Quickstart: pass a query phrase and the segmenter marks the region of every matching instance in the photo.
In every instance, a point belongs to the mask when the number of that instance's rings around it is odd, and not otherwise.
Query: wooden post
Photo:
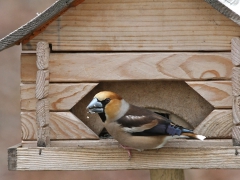
[[[150,170],[150,174],[151,180],[184,180],[184,170],[180,169],[160,169],[158,170]]]
[[[36,116],[38,129],[37,132],[37,146],[39,147],[43,147],[50,146],[49,125],[49,118],[50,114],[49,107],[49,102],[48,98],[49,90],[49,69],[48,71],[49,57],[50,51],[49,44],[46,42],[39,42],[37,45],[37,62],[36,62],[38,70],[37,72],[36,85],[35,95],[38,100],[36,106]]]
[[[232,133],[233,145],[236,146],[240,146],[240,38],[236,37],[237,38],[233,38],[231,42],[231,56],[232,62],[235,67],[233,67],[232,74],[232,82],[233,100],[233,121],[234,125],[232,129]]]

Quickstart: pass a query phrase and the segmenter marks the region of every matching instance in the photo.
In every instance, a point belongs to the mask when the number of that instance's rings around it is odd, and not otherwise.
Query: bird
[[[158,149],[163,147],[169,140],[177,138],[193,138],[201,140],[204,140],[206,137],[202,135],[195,134],[192,130],[185,128],[174,123],[169,119],[165,117],[151,111],[145,108],[136,106],[131,104],[126,101],[119,95],[113,92],[109,91],[101,91],[94,96],[92,100],[87,107],[88,113],[98,113],[100,117],[104,124],[104,126],[108,132],[114,139],[118,141],[121,147],[128,151],[129,161],[131,158],[131,150],[134,149],[140,151],[147,149]]]

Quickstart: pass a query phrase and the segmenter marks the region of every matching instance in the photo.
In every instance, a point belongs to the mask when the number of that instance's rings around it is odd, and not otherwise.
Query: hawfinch
[[[98,113],[104,123],[106,129],[111,136],[119,142],[124,149],[128,150],[129,159],[131,158],[131,154],[130,149],[135,149],[141,151],[145,149],[156,149],[160,148],[164,146],[168,140],[176,138],[195,138],[200,140],[204,140],[205,136],[194,134],[193,131],[180,126],[173,123],[168,119],[145,108],[139,107],[132,105],[125,101],[122,97],[117,94],[113,92],[107,91],[103,91],[96,94],[93,99],[87,107],[88,111],[91,113]]]

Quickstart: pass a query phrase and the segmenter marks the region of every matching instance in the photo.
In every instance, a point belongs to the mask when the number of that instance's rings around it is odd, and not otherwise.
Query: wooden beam
[[[236,96],[240,96],[240,67],[233,67],[232,72],[232,87],[233,95]]]
[[[8,170],[16,170],[17,166],[17,148],[21,147],[21,144],[18,144],[9,148],[8,149]]]
[[[50,132],[49,134],[51,141],[55,139],[98,139],[98,136],[90,129],[80,120],[70,112],[50,112],[50,117],[49,122]],[[37,129],[38,129],[36,121],[36,113],[34,112],[23,112],[21,113],[22,133],[22,139],[25,140],[33,140],[37,139]]]
[[[80,146],[78,147],[47,147],[43,148],[31,147],[25,147],[17,148],[15,152],[17,161],[16,170],[112,170],[135,169],[179,169],[202,168],[206,169],[215,168],[231,168],[236,169],[240,168],[240,157],[238,153],[240,150],[239,146],[214,146],[206,147],[202,146],[201,148],[194,146],[182,148],[174,147],[165,147],[158,150],[147,150],[140,152],[133,150],[131,160],[128,160],[127,151],[119,147],[100,147],[102,144],[95,144],[95,148],[89,148]],[[193,143],[196,145],[203,143],[197,140]],[[42,149],[40,156],[39,154],[39,149]],[[219,140],[211,140],[215,142]]]
[[[44,33],[41,33],[23,47],[24,50],[31,50],[35,48],[37,42],[41,40],[46,40],[52,44],[53,51],[230,51],[230,44],[231,38],[240,35],[240,27],[236,24],[222,15],[205,2],[200,0],[191,1],[193,0],[181,1],[177,0],[167,1],[149,1],[126,0],[122,1],[86,1],[75,8],[70,9],[53,23],[49,25]]]
[[[208,138],[231,138],[232,128],[233,124],[232,119],[233,119],[232,114],[232,110],[214,110],[201,122],[199,126],[195,128],[194,132],[205,136]]]
[[[160,169],[156,170],[150,170],[150,174],[151,180],[162,180],[160,179],[167,180],[184,180],[184,170],[182,169]]]
[[[37,60],[36,62],[38,69],[42,70],[47,69],[48,69],[49,63],[49,58],[50,52],[49,43],[41,41],[39,43],[38,41],[37,47],[37,51],[36,56],[37,54]]]
[[[42,99],[47,97],[49,93],[49,70],[39,70],[37,71],[36,86],[35,91],[35,95],[37,99]]]
[[[191,87],[197,92],[206,100],[212,105],[216,108],[232,108],[232,82],[230,81],[205,81],[201,82],[197,81],[186,81],[187,84]]]
[[[236,125],[240,125],[240,96],[236,97],[234,97],[233,104],[233,123]]]
[[[145,80],[189,80],[224,79],[230,79],[233,66],[230,57],[230,53],[59,53],[52,53],[50,57],[49,67],[50,75],[50,82],[89,82],[96,81]],[[34,82],[36,70],[34,63],[37,57],[33,54],[23,54],[21,58],[22,60],[22,71],[21,78],[23,82]]]
[[[175,139],[167,142],[167,144],[163,147],[170,148],[198,148],[206,148],[217,147],[228,146],[232,146],[232,140],[230,139],[206,139],[203,141],[201,141],[193,139]],[[111,138],[107,139],[91,140],[53,140],[51,143],[51,147],[74,147],[93,148],[117,148],[119,147],[119,143],[115,140]],[[22,141],[22,147],[36,147],[36,141]]]
[[[236,37],[232,39],[231,42],[231,56],[232,62],[234,65],[235,66],[239,66],[240,64],[240,38],[238,37]]]
[[[232,131],[232,135],[233,145],[236,146],[240,146],[240,126],[233,126]]]
[[[70,83],[62,84],[64,83],[58,84],[49,84],[49,89],[48,98],[50,103],[49,105],[49,109],[54,111],[64,111],[69,110],[87,94],[96,86],[99,84],[97,83]],[[21,109],[24,110],[35,110],[36,108],[36,103],[37,99],[35,97],[35,89],[36,85],[34,84],[21,84]]]

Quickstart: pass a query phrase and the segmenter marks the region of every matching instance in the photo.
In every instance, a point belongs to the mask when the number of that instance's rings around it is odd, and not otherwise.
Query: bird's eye
[[[109,103],[111,99],[109,98],[108,98],[104,100],[106,105],[108,103]]]

